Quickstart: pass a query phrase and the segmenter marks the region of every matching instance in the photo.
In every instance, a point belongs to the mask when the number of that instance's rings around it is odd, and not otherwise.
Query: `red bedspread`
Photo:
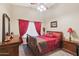
[[[58,38],[53,38],[52,36],[52,38],[44,36],[38,36],[37,39],[39,45],[41,50],[41,53],[46,53],[55,49],[56,45],[58,42],[59,41]],[[44,45],[44,49],[43,47]]]

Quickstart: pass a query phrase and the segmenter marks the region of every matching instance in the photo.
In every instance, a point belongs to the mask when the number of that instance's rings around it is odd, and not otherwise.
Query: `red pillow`
[[[54,35],[48,33],[44,36],[52,38],[53,36]]]

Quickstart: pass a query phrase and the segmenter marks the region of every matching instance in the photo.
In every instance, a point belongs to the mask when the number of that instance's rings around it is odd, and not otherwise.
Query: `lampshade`
[[[68,28],[68,31],[66,32],[72,33],[73,32],[72,28]]]

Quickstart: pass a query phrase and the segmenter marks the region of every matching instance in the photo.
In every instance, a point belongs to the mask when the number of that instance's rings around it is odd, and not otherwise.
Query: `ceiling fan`
[[[42,12],[47,10],[47,7],[43,4],[45,3],[29,3],[32,5],[37,6],[37,11],[38,9],[41,13]]]
[[[56,3],[13,3],[13,5],[16,5],[28,7],[31,8],[29,7],[34,8],[41,12],[45,11],[49,9],[51,9],[49,8],[55,4]]]

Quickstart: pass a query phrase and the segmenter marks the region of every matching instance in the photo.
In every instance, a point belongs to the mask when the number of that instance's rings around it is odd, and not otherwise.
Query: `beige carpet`
[[[53,53],[45,54],[45,56],[74,56],[62,50],[59,50]]]
[[[74,56],[62,50],[58,50],[58,51],[51,53],[53,52],[43,55],[46,56]],[[31,52],[30,54],[27,48],[26,46],[26,54],[24,51],[23,45],[20,45],[19,48],[19,56],[32,56]]]
[[[19,56],[25,56],[25,55],[22,45],[20,45],[19,48]]]

